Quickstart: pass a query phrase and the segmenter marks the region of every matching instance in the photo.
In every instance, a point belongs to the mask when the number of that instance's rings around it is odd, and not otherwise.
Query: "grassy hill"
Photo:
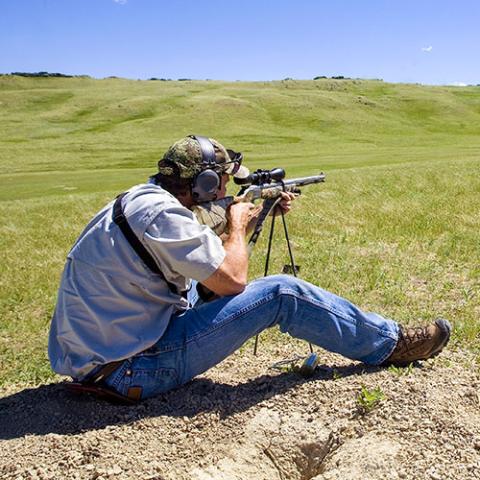
[[[355,80],[284,81],[255,83],[134,81],[121,79],[57,78],[28,78],[0,75],[0,249],[3,257],[0,266],[0,382],[36,381],[51,377],[45,352],[49,320],[54,306],[57,286],[66,252],[90,216],[118,193],[143,179],[155,170],[156,162],[172,142],[189,133],[206,134],[243,153],[250,169],[284,166],[289,177],[326,172],[328,183],[307,189],[289,219],[303,278],[348,297],[363,306],[410,324],[442,315],[455,323],[455,342],[479,349],[480,279],[480,87],[434,87]],[[252,262],[251,276],[261,275],[264,244],[259,244]],[[280,234],[271,272],[278,271],[286,258]]]

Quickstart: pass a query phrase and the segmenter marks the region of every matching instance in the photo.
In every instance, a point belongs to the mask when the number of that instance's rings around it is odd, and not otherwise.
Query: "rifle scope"
[[[250,174],[245,178],[234,178],[234,182],[238,185],[260,185],[274,183],[279,182],[285,178],[285,170],[281,168],[273,168],[275,169],[267,170],[259,169],[254,172]]]

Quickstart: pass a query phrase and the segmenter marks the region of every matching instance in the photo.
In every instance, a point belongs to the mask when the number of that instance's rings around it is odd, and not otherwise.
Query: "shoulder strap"
[[[166,279],[165,276],[154,259],[137,237],[131,228],[124,214],[122,204],[122,198],[129,192],[124,192],[117,197],[113,209],[113,221],[118,225],[128,242],[149,269],[154,273],[160,275],[167,284],[171,291],[176,294],[183,294],[178,291],[177,287]]]

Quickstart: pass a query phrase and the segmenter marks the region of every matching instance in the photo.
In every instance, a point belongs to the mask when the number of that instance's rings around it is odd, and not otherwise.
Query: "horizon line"
[[[245,80],[238,79],[234,80],[216,79],[207,78],[203,79],[193,78],[185,78],[181,77],[176,79],[160,77],[136,78],[113,75],[98,77],[88,74],[69,74],[57,72],[40,71],[36,72],[23,72],[22,71],[5,73],[0,71],[0,76],[16,76],[28,78],[87,78],[95,80],[102,80],[115,79],[131,81],[154,81],[177,82],[212,82],[235,83],[252,83],[267,82],[306,81],[337,80],[336,81],[348,80],[353,81],[375,81],[384,83],[397,84],[431,86],[468,87],[479,87],[480,84],[468,84],[463,82],[441,83],[425,83],[417,81],[390,81],[379,78],[348,77],[343,75],[327,76],[318,76],[311,78],[299,78],[287,77],[280,79],[267,79]]]

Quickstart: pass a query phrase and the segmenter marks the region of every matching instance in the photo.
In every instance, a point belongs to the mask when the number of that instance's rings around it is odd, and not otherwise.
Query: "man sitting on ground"
[[[198,136],[189,136],[173,144],[158,163],[159,171],[149,182],[135,186],[102,209],[89,223],[69,252],[63,274],[49,337],[49,357],[54,370],[84,383],[100,385],[130,399],[143,399],[179,386],[223,360],[249,339],[269,327],[279,325],[281,331],[328,350],[371,365],[404,365],[436,356],[449,341],[450,325],[445,319],[420,328],[404,328],[394,321],[377,314],[365,312],[345,299],[291,276],[275,275],[247,282],[248,260],[246,233],[257,211],[251,203],[235,203],[228,210],[228,233],[219,237],[207,226],[200,224],[191,209],[198,203],[223,198],[226,194],[226,185],[231,176],[247,174],[240,155],[226,149],[216,140]],[[213,301],[195,301],[192,280],[217,295]],[[290,210],[293,194],[284,194],[280,207],[285,213]]]

